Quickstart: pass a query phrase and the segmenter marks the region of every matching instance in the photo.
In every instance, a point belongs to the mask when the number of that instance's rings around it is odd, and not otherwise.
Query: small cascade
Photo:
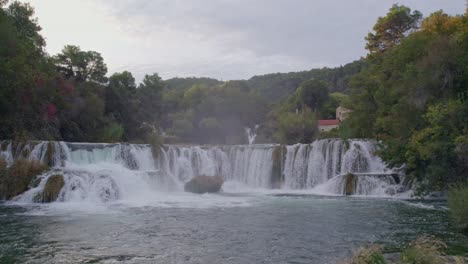
[[[198,175],[217,175],[222,176],[228,181],[236,181],[252,187],[258,187],[269,188],[273,163],[272,157],[273,153],[274,145],[258,145],[254,146],[219,146],[209,147],[189,146],[167,146],[166,150],[163,149],[163,160],[165,161],[162,167],[164,171],[176,179],[181,182],[185,182]]]
[[[271,181],[273,165],[273,158],[274,145],[259,145],[257,146],[239,146],[228,148],[228,157],[229,165],[225,179],[240,182],[252,187],[271,188]]]
[[[349,173],[358,174],[368,173],[365,177],[361,177],[357,180],[356,189],[353,194],[366,195],[376,194],[378,188],[384,188],[388,186],[397,184],[392,177],[383,177],[393,173],[378,156],[374,154],[377,150],[377,144],[370,140],[350,140],[346,141],[338,139],[325,139],[316,141],[311,144],[298,144],[286,147],[287,151],[284,169],[285,184],[284,187],[290,189],[312,189],[320,185],[325,185],[325,191],[329,193],[340,194],[346,194],[344,181],[339,176]]]
[[[39,176],[40,184],[23,195],[21,199],[30,200],[42,190],[48,177],[54,174],[62,175],[65,183],[58,201],[72,201],[107,202],[117,200],[143,199],[159,192],[182,191],[184,183],[196,176],[203,175],[212,176],[216,175],[224,177],[225,181],[238,183],[249,188],[296,190],[309,190],[319,189],[331,194],[347,194],[348,183],[343,175],[350,173],[357,175],[353,187],[352,194],[369,195],[394,194],[386,189],[399,190],[399,176],[392,172],[376,154],[377,144],[371,140],[356,140],[325,139],[315,141],[311,144],[299,144],[286,146],[274,145],[195,146],[165,145],[155,154],[150,145],[116,143],[112,144],[33,141],[22,143],[1,141],[0,157],[10,165],[16,160],[21,159],[38,160],[52,167],[52,171]]]
[[[253,129],[249,128],[251,127],[246,127],[244,128],[245,130],[248,141],[248,144],[251,145],[253,144],[257,136],[257,130],[259,127],[259,125],[255,125]]]

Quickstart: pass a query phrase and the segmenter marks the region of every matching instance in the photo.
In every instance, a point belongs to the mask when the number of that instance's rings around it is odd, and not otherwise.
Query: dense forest
[[[406,166],[407,173],[413,179],[418,179],[422,189],[443,189],[452,182],[468,179],[468,15],[450,16],[440,11],[434,13],[422,20],[422,15],[417,11],[411,12],[409,8],[402,6],[393,6],[385,17],[381,17],[373,28],[374,32],[366,37],[369,54],[366,59],[368,66],[358,74],[352,77],[350,84],[352,90],[350,100],[354,111],[341,127],[340,135],[345,137],[375,138],[383,141],[382,157],[392,166]]]
[[[439,11],[423,19],[422,13],[395,4],[384,17],[379,18],[372,31],[366,38],[368,56],[337,68],[325,68],[299,72],[267,74],[245,80],[221,81],[209,78],[177,78],[162,80],[157,73],[149,73],[138,85],[130,72],[124,71],[109,75],[104,59],[98,52],[81,50],[79,46],[67,45],[59,54],[51,55],[45,52],[45,41],[32,7],[26,3],[0,1],[0,138],[20,140],[30,139],[90,142],[181,143],[216,144],[246,144],[245,128],[259,126],[257,143],[308,143],[319,137],[374,138],[382,142],[381,156],[392,166],[404,166],[411,177],[434,189],[444,189],[449,183],[468,178],[468,21],[467,15],[451,16]],[[342,123],[339,129],[325,134],[318,134],[317,119],[334,119],[336,107],[341,105],[353,110],[350,118]]]

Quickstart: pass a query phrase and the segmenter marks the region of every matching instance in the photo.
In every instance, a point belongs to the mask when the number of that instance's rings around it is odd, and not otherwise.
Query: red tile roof
[[[330,120],[319,120],[319,125],[326,126],[331,125],[329,126],[334,125],[339,125],[340,121],[337,119],[334,119]]]

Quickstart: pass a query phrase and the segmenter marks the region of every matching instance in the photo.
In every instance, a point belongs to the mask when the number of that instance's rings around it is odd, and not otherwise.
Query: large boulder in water
[[[190,181],[185,184],[184,189],[186,192],[190,192],[199,194],[208,193],[214,193],[219,192],[221,188],[224,181],[223,177],[219,176],[197,176],[193,178]]]

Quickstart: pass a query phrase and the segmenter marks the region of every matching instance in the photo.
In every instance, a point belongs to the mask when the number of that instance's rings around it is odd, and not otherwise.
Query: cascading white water
[[[338,178],[347,173],[367,173],[368,175],[359,180],[355,190],[357,194],[369,195],[373,189],[386,185],[395,184],[384,180],[384,177],[375,177],[370,175],[390,174],[392,173],[381,159],[374,154],[376,150],[376,143],[369,140],[350,140],[346,141],[338,139],[326,139],[316,141],[311,144],[298,144],[287,147],[286,160],[284,169],[285,187],[291,189],[310,189],[322,184],[328,183],[325,192],[332,193],[342,194],[344,189],[342,181]]]
[[[254,187],[260,187],[269,188],[272,166],[273,166],[272,155],[275,145],[259,145],[255,146],[226,146],[220,147],[216,146],[212,147],[186,146],[168,146],[162,150],[163,159],[166,163],[161,166],[162,170],[171,175],[182,182],[188,181],[193,177],[199,175],[206,175],[210,176],[217,175],[223,176],[225,180],[236,181]]]
[[[163,191],[181,191],[185,182],[198,175],[222,176],[228,181],[237,182],[252,188],[282,188],[286,190],[295,189],[313,189],[319,187],[332,194],[344,194],[345,183],[341,176],[347,173],[369,174],[358,178],[355,189],[356,194],[373,195],[387,186],[396,184],[392,177],[385,176],[391,172],[374,153],[377,149],[376,143],[370,140],[355,140],[326,139],[316,141],[311,144],[299,144],[283,147],[279,145],[196,146],[165,145],[155,155],[150,145],[77,143],[55,142],[29,142],[25,144],[15,144],[4,141],[0,150],[0,156],[10,164],[17,159],[24,158],[32,160],[39,160],[52,166],[53,170],[40,176],[42,182],[37,186],[18,198],[23,201],[31,201],[37,193],[42,190],[48,177],[55,174],[63,174],[65,185],[59,197],[59,201],[73,201],[104,202],[116,200],[146,199],[155,193]],[[370,174],[384,174],[376,178]]]
[[[253,129],[249,128],[251,127],[246,127],[244,128],[245,130],[248,141],[248,144],[251,145],[253,144],[257,136],[257,130],[259,127],[259,125],[255,125]]]

